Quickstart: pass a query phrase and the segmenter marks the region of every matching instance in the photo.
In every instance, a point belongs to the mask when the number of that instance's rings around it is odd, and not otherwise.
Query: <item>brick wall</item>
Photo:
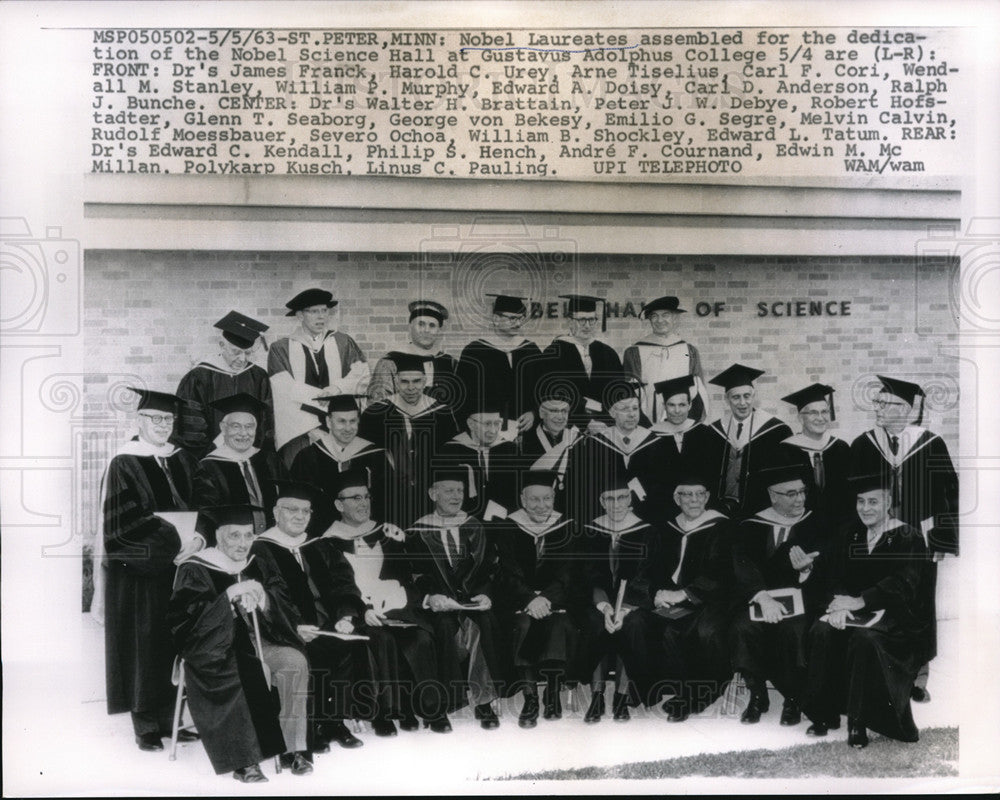
[[[757,384],[761,407],[795,425],[795,418],[779,397],[816,380],[837,388],[838,434],[847,441],[871,425],[870,376],[882,372],[919,382],[930,390],[930,424],[957,451],[957,361],[939,355],[939,349],[957,342],[957,325],[950,299],[955,263],[919,263],[913,257],[778,257],[573,254],[572,244],[546,241],[547,251],[540,254],[531,243],[474,243],[457,255],[345,253],[87,251],[85,258],[85,343],[88,368],[85,414],[102,434],[86,438],[82,479],[83,520],[94,520],[98,480],[112,443],[131,433],[124,385],[137,378],[153,388],[171,391],[191,365],[216,350],[217,333],[210,324],[233,308],[271,324],[271,339],[291,331],[296,322],[284,316],[284,303],[300,290],[315,285],[330,289],[340,300],[340,327],[354,336],[370,359],[406,341],[407,301],[421,296],[448,304],[453,316],[446,326],[444,347],[455,355],[479,332],[484,315],[477,299],[485,292],[506,292],[538,298],[543,316],[525,325],[525,334],[543,346],[565,329],[564,320],[543,315],[564,292],[594,293],[617,303],[619,316],[610,318],[604,339],[620,352],[649,330],[646,322],[627,314],[638,311],[643,300],[674,293],[688,310],[681,333],[700,349],[707,379],[736,360],[768,371]],[[758,317],[757,303],[783,301],[850,301],[850,316]],[[698,316],[695,304],[725,302],[719,315]],[[713,396],[714,411],[721,410],[721,395]]]

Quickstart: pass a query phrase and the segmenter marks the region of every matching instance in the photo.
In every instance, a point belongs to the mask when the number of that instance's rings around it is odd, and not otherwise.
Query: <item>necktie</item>
[[[479,465],[481,470],[482,470],[484,482],[488,481],[488,450],[483,449],[479,449],[478,452]]]
[[[781,547],[785,540],[787,535],[787,527],[777,527],[776,537],[775,540],[774,549],[775,551]]]
[[[249,500],[252,505],[262,505],[262,499],[258,485],[250,465],[249,461],[243,461],[242,466],[243,476],[247,487]]]
[[[893,455],[897,455],[899,450],[899,436],[889,436],[889,444],[890,450]]]
[[[825,482],[825,474],[823,461],[820,453],[813,453],[813,469],[816,486],[820,489],[824,488]]]
[[[739,422],[737,427],[737,431],[736,438],[738,442],[741,439],[742,435],[743,427],[744,423],[740,422]]]
[[[626,436],[624,437],[623,438],[623,443],[627,446],[631,445],[630,444],[630,437]]]
[[[166,478],[173,502],[176,508],[181,509],[187,509],[186,503],[182,500],[175,484],[166,458],[161,457],[156,458],[158,464],[161,468]]]

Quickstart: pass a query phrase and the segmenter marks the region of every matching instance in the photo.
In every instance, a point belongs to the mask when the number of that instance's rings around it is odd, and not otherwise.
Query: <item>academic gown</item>
[[[808,476],[807,485],[809,492],[807,506],[828,520],[833,527],[839,528],[855,516],[855,495],[851,492],[848,479],[849,475],[850,449],[849,444],[832,435],[819,444],[799,433],[782,442],[782,452],[788,453],[790,459],[800,462]],[[822,477],[822,486],[817,477]],[[821,466],[817,470],[817,459]]]
[[[658,423],[658,402],[655,396],[655,383],[688,375],[699,376],[696,383],[697,393],[692,402],[691,416],[695,419],[703,419],[708,410],[704,387],[701,381],[702,370],[699,350],[678,336],[666,341],[655,338],[642,340],[626,348],[623,354],[622,363],[624,374],[641,382],[640,407],[644,420],[641,424],[648,425]]]
[[[591,369],[588,375],[579,349],[570,337],[558,337],[543,351],[543,359],[539,364],[538,373],[540,378],[558,376],[559,384],[572,383],[574,401],[570,409],[570,423],[585,428],[591,419],[610,424],[611,420],[604,405],[606,388],[610,382],[624,378],[621,360],[615,350],[605,343],[595,339],[588,344],[587,349],[591,362]]]
[[[524,339],[510,351],[500,349],[485,339],[476,339],[463,349],[456,370],[456,374],[465,392],[466,402],[457,405],[462,409],[462,416],[475,409],[484,398],[500,403],[502,416],[506,420],[516,420],[521,414],[534,408],[534,388],[541,351],[537,344]]]
[[[424,393],[434,399],[445,404],[453,404],[460,396],[457,390],[459,385],[456,370],[458,362],[453,356],[442,351],[430,354],[411,345],[401,351],[391,351],[378,360],[372,372],[371,381],[368,388],[368,399],[376,403],[387,399],[396,392],[395,379],[397,371],[394,358],[399,352],[407,354],[423,356],[425,360],[427,379]]]
[[[192,498],[197,496],[215,505],[214,488],[196,459],[183,450],[175,450],[166,460],[181,503],[174,502],[166,476],[153,456],[122,453],[113,457],[105,477],[105,498],[103,508],[103,537],[105,573],[105,626],[107,701],[108,713],[156,711],[172,705],[175,691],[170,679],[175,654],[165,616],[175,574],[174,560],[182,545],[175,526],[156,516],[156,512],[189,511]],[[143,449],[137,437],[123,447],[123,451]]]
[[[736,419],[719,419],[710,424],[709,430],[717,436],[715,444],[705,456],[713,471],[709,478],[715,482],[711,489],[714,500],[720,504],[720,508],[733,518],[750,516],[770,505],[769,495],[759,476],[762,469],[779,464],[780,454],[779,444],[792,435],[791,429],[777,418],[757,410],[743,423],[750,425],[749,442],[740,449],[735,447],[731,435],[735,438],[738,425]],[[731,460],[738,461],[738,501],[727,498],[726,486],[727,470]]]
[[[405,528],[430,510],[430,501],[427,491],[430,485],[432,458],[439,447],[458,434],[458,427],[452,409],[429,397],[420,403],[420,410],[413,414],[399,402],[393,398],[370,405],[361,415],[358,434],[386,451],[386,471],[384,508],[375,508],[375,516]]]
[[[805,637],[811,623],[822,611],[823,594],[829,573],[831,556],[837,539],[829,523],[808,509],[796,522],[790,523],[769,508],[738,524],[733,536],[733,565],[735,576],[735,587],[732,597],[732,620],[729,639],[734,669],[763,681],[769,679],[785,698],[802,699],[806,660]],[[802,591],[805,614],[770,623],[750,620],[750,601],[759,591],[797,587]],[[806,553],[819,552],[812,569],[804,576],[792,567],[789,552],[796,544]],[[776,531],[782,531],[783,543],[775,548]]]
[[[263,665],[257,654],[252,617],[235,610],[226,593],[228,587],[243,580],[260,581],[268,597],[265,609],[255,611],[263,641],[304,650],[295,630],[298,619],[278,570],[265,557],[254,556],[240,573],[229,573],[205,553],[193,555],[179,566],[169,608],[168,623],[178,652],[184,660],[186,690],[191,714],[216,774],[221,774],[254,764],[286,751],[278,716],[278,702],[264,676]]]
[[[466,470],[468,486],[463,508],[468,513],[480,519],[486,513],[490,500],[508,512],[517,506],[517,478],[524,465],[513,442],[498,440],[487,448],[488,455],[480,452],[480,448],[475,445],[468,433],[462,433],[442,445],[434,458],[435,467],[460,468]]]
[[[226,450],[215,450],[201,460],[201,464],[215,488],[218,503],[224,505],[260,504],[264,510],[255,514],[255,535],[274,525],[273,510],[276,499],[272,481],[285,479],[288,473],[282,461],[273,451],[261,450],[255,452],[247,459],[261,497],[255,504],[251,496],[242,461],[233,459]],[[199,505],[208,505],[199,498]]]
[[[647,429],[638,426],[629,436],[630,442],[628,451],[618,440],[612,427],[588,436],[570,450],[566,479],[567,508],[579,519],[592,519],[604,512],[599,503],[599,496],[610,480],[623,476],[634,488],[636,513],[646,519],[648,513],[650,520],[660,499],[654,495],[658,477],[666,467],[663,441]]]
[[[555,509],[561,512],[566,512],[566,478],[571,450],[584,439],[576,426],[569,425],[561,431],[558,437],[551,436],[539,422],[521,438],[520,449],[524,470],[551,470],[557,473]]]
[[[412,582],[405,545],[386,535],[385,526],[373,520],[360,528],[354,528],[339,521],[334,523],[323,538],[332,548],[339,549],[352,568],[355,584],[366,607],[385,616],[391,622],[380,626],[363,625],[361,631],[370,637],[380,709],[384,716],[402,717],[412,713],[426,719],[433,719],[443,713],[442,697],[436,688],[438,678],[437,655],[439,648],[434,641],[434,630],[429,611],[422,608],[423,599]]]
[[[182,422],[175,428],[175,433],[182,445],[197,456],[202,456],[211,450],[213,441],[219,434],[224,413],[210,406],[212,402],[240,393],[246,393],[260,400],[265,406],[254,444],[263,449],[274,448],[274,417],[271,388],[266,369],[251,363],[235,373],[226,366],[221,357],[217,356],[200,362],[181,379],[176,392],[177,396],[194,404],[194,411],[204,419],[204,434],[192,436],[191,426]]]
[[[465,604],[480,593],[494,599],[494,582],[497,566],[496,551],[481,522],[473,517],[463,514],[453,520],[440,518],[435,512],[418,519],[407,531],[406,547],[414,584],[422,603],[431,594],[442,594]],[[467,705],[465,686],[470,683],[470,670],[466,669],[455,645],[457,641],[475,642],[470,660],[479,664],[478,680],[491,684],[494,691],[501,685],[504,677],[497,647],[496,617],[491,609],[484,611],[465,611],[431,612],[429,616],[434,629],[438,653],[439,680],[446,689],[448,713]],[[453,550],[454,532],[458,538],[458,551]],[[450,543],[446,552],[444,538],[447,534]]]
[[[490,523],[489,534],[495,543],[499,557],[499,569],[496,584],[496,612],[504,637],[510,640],[508,651],[517,670],[540,666],[565,670],[567,664],[573,662],[579,636],[571,610],[578,611],[583,601],[577,566],[580,553],[575,522],[554,511],[549,522],[535,524],[523,509],[518,509],[504,520]],[[552,613],[543,619],[534,619],[523,611],[536,596],[543,596],[551,602]]]
[[[678,431],[668,424],[660,423],[651,429],[660,443],[656,452],[655,469],[649,470],[646,491],[648,495],[642,510],[644,518],[657,523],[665,524],[676,517],[681,511],[672,498],[679,481],[694,476],[708,482],[710,492],[714,490],[713,481],[712,454],[718,451],[718,437],[710,431],[706,425],[691,420],[689,426]],[[715,507],[717,498],[711,495],[709,505]]]
[[[288,538],[275,527],[258,536],[251,549],[252,554],[261,554],[275,565],[287,587],[289,597],[297,612],[300,624],[317,626],[322,630],[333,631],[335,623],[343,617],[349,617],[357,629],[363,622],[364,605],[353,579],[353,572],[340,551],[322,538],[308,539],[299,547],[290,546]],[[363,641],[345,641],[324,635],[304,644],[310,666],[313,704],[312,719],[320,722],[354,717],[370,719],[374,716],[374,693],[371,682],[372,671],[368,649]]]
[[[620,656],[641,698],[647,698],[652,687],[647,618],[643,611],[651,611],[653,603],[650,579],[652,544],[661,532],[631,513],[619,526],[613,526],[606,514],[585,524],[581,530],[581,570],[588,595],[579,620],[581,635],[577,674],[581,683],[590,684],[596,667],[606,658]],[[620,584],[623,580],[627,582],[622,606],[635,609],[625,616],[622,628],[614,634],[608,634],[604,626],[604,614],[596,609],[598,603],[607,602],[616,607]]]
[[[384,498],[386,463],[385,450],[357,435],[345,449],[336,444],[330,445],[326,439],[318,439],[296,455],[289,473],[293,480],[311,483],[335,498],[340,474],[351,469],[359,469],[367,472],[372,508],[377,510],[383,508]],[[317,514],[315,508],[311,529],[322,530],[332,522],[332,511],[325,515]]]
[[[815,622],[810,632],[809,675],[804,710],[811,720],[826,721],[843,712],[874,731],[898,740],[910,742],[919,739],[910,708],[910,694],[918,668],[927,661],[933,642],[934,619],[923,585],[927,580],[929,567],[924,542],[918,531],[894,519],[869,553],[866,527],[857,521],[842,532],[827,602],[836,594],[863,598],[865,605],[859,613],[884,609],[885,616],[871,628],[848,627],[839,632],[824,621]]]
[[[710,705],[720,696],[731,673],[727,642],[729,592],[732,582],[731,525],[727,517],[709,509],[693,522],[680,514],[663,527],[663,533],[652,545],[650,576],[652,597],[661,590],[685,592],[685,602],[650,613],[650,626],[660,645],[656,650],[658,673],[662,688],[683,699],[692,713],[697,713]]]

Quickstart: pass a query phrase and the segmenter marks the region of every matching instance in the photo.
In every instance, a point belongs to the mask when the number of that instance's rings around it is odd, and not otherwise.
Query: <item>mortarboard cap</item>
[[[319,403],[321,407],[325,405],[327,415],[328,414],[339,412],[359,411],[357,396],[350,394],[340,394],[331,396],[321,396],[313,398],[313,402]]]
[[[856,494],[860,494],[880,490],[891,491],[891,475],[887,473],[876,473],[856,476],[852,476],[849,480],[850,491]]]
[[[256,397],[247,393],[239,393],[213,401],[210,405],[224,415],[240,412],[252,414],[259,421],[262,417],[266,408],[266,404]]]
[[[409,303],[408,307],[410,315],[410,321],[420,316],[427,316],[436,319],[440,325],[449,318],[449,313],[443,305],[434,301],[428,300],[417,300]]]
[[[798,463],[782,463],[784,464],[775,465],[762,469],[758,473],[761,483],[766,487],[771,487],[783,483],[799,480],[807,482],[808,473],[805,467]]]
[[[438,483],[448,481],[460,482],[467,488],[469,477],[469,469],[461,467],[450,467],[448,468],[439,468],[433,470],[432,479],[432,485]]]
[[[640,313],[641,317],[645,318],[654,311],[666,311],[676,313],[686,313],[686,310],[679,307],[679,299],[674,296],[662,296],[651,301],[644,305]]]
[[[609,410],[617,403],[627,399],[638,398],[638,392],[641,385],[637,382],[624,379],[617,379],[611,381],[605,386],[602,399],[604,409]]]
[[[527,309],[524,301],[526,298],[508,295],[487,293],[486,296],[494,298],[492,313],[497,314],[505,313],[522,315],[527,313]]]
[[[127,387],[132,391],[136,393],[139,397],[139,402],[136,410],[149,410],[173,413],[176,414],[178,406],[181,402],[180,398],[173,394],[132,387]]]
[[[335,498],[344,490],[350,488],[362,487],[369,488],[369,473],[367,469],[353,468],[344,471],[338,475],[334,483],[333,497]]]
[[[210,546],[216,544],[216,534],[219,528],[228,525],[237,525],[254,526],[254,512],[264,511],[260,506],[246,504],[225,505],[205,507],[198,510],[198,514],[194,529],[202,535]]]
[[[394,351],[388,354],[388,358],[395,365],[397,373],[402,372],[417,372],[426,373],[426,361],[431,359],[415,354]]]
[[[286,308],[290,309],[286,316],[294,316],[296,312],[315,306],[324,305],[328,308],[335,307],[339,302],[333,299],[333,295],[328,291],[316,288],[311,288],[301,292],[285,304]]]
[[[264,331],[268,330],[269,326],[252,318],[235,311],[231,311],[215,323],[214,327],[220,330],[224,339],[235,346],[245,349],[251,348]]]
[[[567,403],[572,407],[577,401],[579,392],[576,386],[567,380],[557,375],[542,376],[536,383],[534,391],[538,406],[544,403],[557,401]]]
[[[711,384],[721,386],[727,392],[736,387],[752,385],[753,381],[765,373],[764,371],[736,363],[732,365],[709,381]]]
[[[835,416],[833,400],[833,394],[835,390],[830,386],[819,383],[814,383],[809,386],[785,396],[780,399],[793,405],[800,411],[806,406],[812,403],[827,400],[831,415],[831,420],[835,420]]]
[[[598,496],[606,492],[612,492],[627,489],[631,491],[630,479],[626,471],[622,469],[611,469],[609,470],[598,470],[595,476],[597,480],[596,485]]]
[[[707,490],[710,490],[710,482],[703,477],[702,475],[694,473],[685,473],[675,482],[674,487],[675,489],[681,486],[700,486]]]
[[[469,405],[466,412],[466,417],[478,414],[500,414],[502,417],[504,409],[502,401],[496,398],[486,397],[481,397]]]
[[[558,475],[555,471],[549,470],[529,470],[522,474],[520,481],[520,487],[522,491],[527,488],[533,486],[540,486],[552,489],[556,486],[558,479]]]
[[[568,301],[565,306],[565,316],[571,316],[577,313],[597,313],[597,303],[606,303],[603,298],[588,295],[570,294],[559,295],[559,297]],[[606,331],[606,321],[607,319],[606,310],[603,306],[599,315],[602,326],[602,331]]]
[[[882,385],[882,391],[900,398],[912,406],[916,398],[925,394],[918,384],[894,378],[878,375],[876,376]]]
[[[695,384],[694,376],[688,375],[657,382],[654,385],[655,391],[662,396],[665,401],[678,394],[685,394],[690,398],[690,390]]]

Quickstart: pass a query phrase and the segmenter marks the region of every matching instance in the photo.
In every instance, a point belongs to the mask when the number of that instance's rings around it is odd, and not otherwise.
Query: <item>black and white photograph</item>
[[[950,15],[928,4],[760,3],[319,3],[117,4],[5,3],[3,116],[0,200],[2,400],[4,793],[21,796],[182,795],[978,792],[996,791],[997,541],[995,392],[1000,243],[992,48],[981,23],[998,18],[991,3],[958,2]]]

